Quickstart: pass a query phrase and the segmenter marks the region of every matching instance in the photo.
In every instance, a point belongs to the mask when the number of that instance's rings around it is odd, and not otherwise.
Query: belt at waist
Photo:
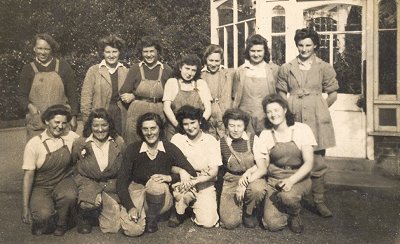
[[[153,103],[160,103],[162,102],[162,98],[158,98],[154,97],[151,98],[147,97],[135,96],[135,100],[145,101]]]
[[[226,169],[226,173],[229,173],[233,175],[240,176],[244,174],[246,172],[237,172],[231,171],[228,169]]]
[[[295,95],[299,97],[300,98],[304,96],[313,95],[318,95],[322,94],[322,93],[318,91],[314,91],[306,89],[297,89],[299,90],[289,91],[290,95]]]
[[[300,168],[302,166],[300,165],[294,166],[284,165],[280,165],[272,164],[275,166],[282,169],[287,170],[295,170]]]

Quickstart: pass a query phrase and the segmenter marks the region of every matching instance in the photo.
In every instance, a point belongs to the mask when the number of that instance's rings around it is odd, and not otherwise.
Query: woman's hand
[[[246,189],[246,187],[241,185],[239,185],[236,190],[235,196],[237,201],[240,204],[238,205],[242,205],[243,202]]]
[[[97,207],[101,205],[102,201],[102,197],[101,193],[98,193],[95,200],[95,206]]]
[[[128,219],[135,222],[136,223],[137,223],[140,217],[140,214],[138,210],[134,207],[130,209],[128,213]]]
[[[172,181],[172,177],[169,175],[159,174],[155,174],[151,176],[151,179],[156,182],[161,183],[170,183]]]
[[[239,186],[243,186],[243,187],[247,188],[247,187],[250,182],[249,183],[249,178],[251,175],[252,174],[248,171],[246,171],[239,180]]]
[[[77,129],[78,123],[77,125],[77,120],[76,116],[72,116],[72,117],[70,122],[71,130],[75,132]]]
[[[125,93],[120,95],[121,101],[123,101],[125,103],[131,103],[134,99],[135,101],[135,95],[132,93]]]
[[[289,192],[292,188],[294,184],[289,178],[285,178],[287,179],[282,180],[280,184],[282,191],[287,192]]]
[[[22,217],[21,215],[22,221],[23,223],[27,224],[31,224],[32,222],[32,218],[31,213],[29,207],[23,207],[22,212]]]

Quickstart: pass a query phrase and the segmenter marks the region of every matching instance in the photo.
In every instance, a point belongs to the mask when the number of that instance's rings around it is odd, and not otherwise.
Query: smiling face
[[[200,124],[198,120],[188,119],[190,118],[186,118],[182,120],[183,129],[184,129],[186,135],[192,140],[201,135],[201,131]]]
[[[94,139],[100,141],[98,142],[103,142],[107,140],[109,136],[109,124],[106,119],[100,118],[94,118],[92,124],[92,128],[91,126],[93,137]]]
[[[145,142],[149,145],[154,145],[159,141],[160,133],[160,128],[154,120],[150,120],[148,121],[144,121],[142,125],[142,131]]]
[[[303,61],[308,59],[314,55],[317,47],[317,45],[315,45],[311,38],[306,38],[302,40],[300,40],[297,44],[297,46],[299,54],[300,59],[303,60]]]
[[[209,55],[206,60],[207,62],[207,68],[211,73],[215,73],[219,70],[222,60],[221,54],[219,53],[213,53]]]
[[[195,65],[191,65],[183,64],[182,67],[180,67],[181,76],[183,80],[188,81],[190,81],[195,77],[197,70],[198,67]]]
[[[114,48],[110,46],[106,46],[104,49],[103,55],[107,65],[111,67],[112,67],[116,66],[119,59],[120,52],[119,51],[117,48]]]
[[[68,122],[67,121],[67,116],[63,115],[56,115],[55,117],[47,121],[46,119],[45,123],[47,126],[47,133],[50,137],[57,138],[58,138],[64,133]]]
[[[258,45],[253,45],[249,50],[249,55],[250,59],[249,61],[254,65],[261,63],[264,59],[265,50],[264,49],[264,45],[260,44],[256,44]]]
[[[33,50],[34,50],[36,56],[39,61],[43,63],[46,63],[51,60],[52,56],[52,49],[49,43],[46,41],[42,39],[37,39]]]
[[[274,103],[267,104],[266,107],[266,114],[268,119],[272,124],[274,127],[278,127],[280,124],[285,123],[286,123],[286,119],[285,114],[286,116],[287,109],[284,109],[279,103],[273,102]]]
[[[239,120],[229,119],[228,121],[228,125],[227,127],[229,135],[232,139],[238,139],[242,137],[243,133],[245,130],[245,124],[243,120]]]
[[[152,66],[157,63],[158,59],[158,52],[155,46],[151,46],[149,47],[144,47],[142,50],[142,54],[143,60],[148,66]]]

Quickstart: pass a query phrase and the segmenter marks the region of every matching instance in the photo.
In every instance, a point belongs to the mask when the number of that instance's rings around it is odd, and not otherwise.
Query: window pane
[[[238,21],[240,21],[248,19],[255,18],[255,12],[256,10],[252,0],[237,0],[238,10]]]
[[[231,23],[233,23],[233,7],[232,0],[228,0],[217,8],[219,20],[219,26]]]
[[[255,20],[250,21],[246,22],[248,26],[248,36],[254,35],[255,33],[255,28],[256,28],[255,24]]]
[[[245,24],[247,23],[242,23],[237,25],[238,33],[238,50],[236,50],[238,53],[238,65],[240,65],[244,63],[245,57],[244,59],[245,41]]]
[[[271,53],[273,62],[279,65],[281,65],[285,63],[285,54],[286,56],[285,49],[286,51],[285,42],[285,36],[273,36],[272,39]]]
[[[320,37],[320,47],[318,51],[317,52],[317,56],[319,57],[326,62],[328,62],[329,64],[330,52],[329,54],[330,44],[329,35],[319,35]]]
[[[397,12],[397,5],[395,0],[381,0],[379,4],[379,28],[382,29],[386,29],[397,28],[396,18]]]
[[[228,58],[227,63],[229,68],[233,67],[234,55],[233,38],[233,26],[229,26],[225,28],[227,29],[227,35],[228,41],[227,45],[228,45],[226,52],[227,50]]]
[[[397,50],[397,36],[396,31],[379,31],[379,94],[397,94],[396,88],[397,70],[397,60],[396,56]]]
[[[281,6],[277,6],[273,8],[272,19],[272,33],[284,33],[285,31],[285,9]]]
[[[396,109],[392,108],[380,108],[379,111],[379,126],[397,126]]]
[[[219,28],[218,31],[219,43],[220,47],[224,48],[224,28]]]

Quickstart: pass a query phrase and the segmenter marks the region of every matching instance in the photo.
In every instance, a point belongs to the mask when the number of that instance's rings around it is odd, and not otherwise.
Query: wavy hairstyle
[[[52,50],[50,51],[54,52],[58,51],[58,50],[60,46],[58,42],[50,35],[47,33],[40,33],[35,35],[33,41],[33,45],[36,46],[36,42],[39,40],[43,40],[47,42],[50,46]]]
[[[181,134],[185,134],[185,131],[183,127],[183,120],[186,119],[196,120],[199,122],[201,130],[207,132],[208,130],[208,124],[204,117],[203,116],[203,110],[199,108],[196,108],[190,105],[184,105],[178,110],[176,114],[176,118],[179,124],[178,127],[180,135]]]
[[[101,108],[100,108],[93,110],[89,115],[88,119],[85,124],[83,131],[83,135],[85,138],[89,137],[92,133],[92,126],[94,118],[103,119],[108,122],[109,126],[109,130],[108,133],[111,138],[115,139],[118,137],[118,133],[115,127],[114,121],[113,120],[106,110],[107,109]]]
[[[145,140],[142,129],[143,127],[143,123],[146,121],[155,121],[158,126],[160,130],[159,139],[164,139],[165,134],[164,129],[164,122],[160,115],[157,114],[152,112],[148,112],[139,117],[137,121],[136,127],[136,131],[142,141],[146,141]]]
[[[298,45],[299,41],[303,40],[307,38],[310,38],[316,46],[315,50],[318,50],[320,46],[320,40],[319,35],[317,32],[310,28],[302,28],[304,29],[300,29],[296,30],[295,36],[294,39],[296,46]]]
[[[114,34],[109,34],[108,36],[101,38],[98,42],[98,50],[99,56],[103,57],[103,53],[106,46],[110,46],[110,47],[118,49],[118,51],[122,52],[121,51],[125,46],[125,41],[121,38]]]
[[[159,40],[156,38],[152,36],[144,36],[138,41],[135,47],[136,56],[141,60],[143,60],[143,57],[142,52],[144,48],[154,46],[157,51],[158,57],[158,61],[161,58],[163,50],[162,46]]]
[[[244,53],[244,55],[245,59],[250,60],[250,56],[249,52],[251,48],[255,45],[263,45],[264,47],[264,58],[263,58],[266,63],[269,63],[270,59],[270,55],[268,46],[267,41],[265,38],[258,34],[256,34],[247,38],[246,43],[246,47]]]
[[[221,60],[222,62],[223,58],[223,50],[221,46],[214,44],[212,44],[208,46],[207,47],[203,54],[203,65],[207,65],[207,58],[212,54],[216,53],[220,54]]]
[[[287,100],[285,99],[281,96],[277,94],[269,94],[271,95],[267,95],[262,101],[262,104],[264,112],[266,113],[266,106],[269,104],[273,103],[277,103],[283,108],[287,110],[285,116],[287,125],[290,126],[294,125],[295,120],[294,118],[294,114],[290,111]],[[273,128],[273,125],[269,120],[267,116],[265,118],[265,128],[269,129]]]
[[[238,108],[234,108],[232,109],[227,109],[224,114],[222,118],[225,128],[228,128],[228,124],[230,119],[235,120],[240,120],[244,122],[245,130],[246,130],[250,120],[250,115],[246,112]]]
[[[178,79],[180,79],[182,78],[181,74],[181,70],[180,70],[183,66],[184,65],[196,66],[197,68],[195,76],[194,75],[193,80],[198,80],[201,76],[201,61],[199,57],[195,54],[188,54],[184,56],[183,56],[175,66],[173,71],[173,75],[172,76]]]
[[[70,109],[64,105],[60,104],[56,104],[49,107],[41,114],[41,119],[44,124],[45,124],[45,121],[49,121],[55,117],[55,116],[60,115],[66,116],[68,123],[72,118],[72,116],[70,112]]]

